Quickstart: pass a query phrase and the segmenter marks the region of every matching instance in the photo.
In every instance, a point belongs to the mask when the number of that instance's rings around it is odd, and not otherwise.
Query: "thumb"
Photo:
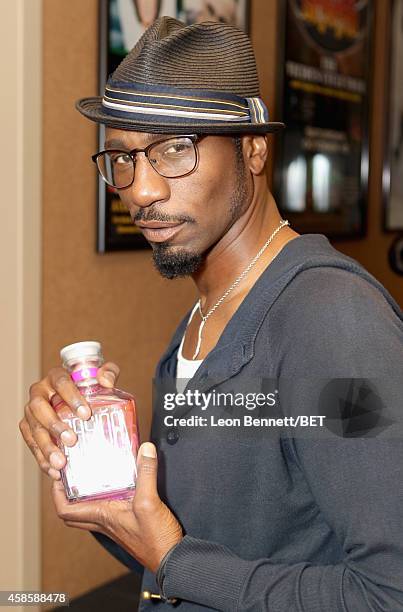
[[[149,496],[158,495],[157,490],[157,474],[158,464],[156,448],[151,442],[145,442],[140,446],[137,457],[137,468],[136,491],[135,497],[143,496]]]
[[[97,374],[97,378],[101,385],[110,388],[114,386],[118,378],[120,373],[120,369],[115,363],[111,362],[106,362],[99,368]]]

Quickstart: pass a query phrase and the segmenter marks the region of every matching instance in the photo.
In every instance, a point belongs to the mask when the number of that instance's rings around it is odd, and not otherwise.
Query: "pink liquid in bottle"
[[[77,342],[64,348],[60,352],[63,361],[63,365],[70,373],[71,377],[92,409],[92,417],[87,420],[80,419],[64,402],[58,395],[53,396],[52,404],[59,417],[75,431],[79,441],[73,446],[65,446],[59,440],[55,441],[67,457],[67,464],[61,471],[61,477],[68,500],[73,501],[96,499],[121,499],[133,497],[136,483],[136,458],[139,445],[139,432],[134,396],[115,388],[103,388],[96,380],[97,369],[104,363],[99,342]]]

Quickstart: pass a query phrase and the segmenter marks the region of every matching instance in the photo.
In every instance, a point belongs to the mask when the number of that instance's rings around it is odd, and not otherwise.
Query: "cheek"
[[[130,193],[129,191],[122,191],[114,193],[117,198],[118,197],[127,210],[130,211],[131,202]]]
[[[226,222],[227,212],[229,208],[229,202],[221,183],[215,180],[206,180],[200,176],[194,176],[192,180],[186,181],[177,186],[172,185],[171,198],[172,204],[176,211],[189,215],[196,222],[193,226],[194,230],[204,243],[203,237],[213,238],[225,228]]]
[[[171,186],[171,198],[172,206],[176,212],[189,215],[194,221],[186,235],[186,245],[198,252],[204,252],[219,241],[226,232],[231,222],[231,200],[235,184],[226,177],[222,179],[216,177],[207,179],[201,176],[190,176],[180,184]]]
[[[231,199],[233,195],[235,184],[235,178],[232,168],[224,167],[218,162],[215,168],[212,164],[203,164],[199,159],[199,164],[196,171],[187,177],[170,182],[171,196],[171,202],[175,208],[180,206],[182,211],[188,213],[196,219],[205,218],[207,211],[215,217],[225,216],[229,211]]]

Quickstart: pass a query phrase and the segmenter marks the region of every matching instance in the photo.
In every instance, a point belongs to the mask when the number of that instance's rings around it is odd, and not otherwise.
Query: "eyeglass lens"
[[[164,177],[171,178],[182,176],[189,173],[194,169],[197,160],[195,147],[193,141],[187,137],[177,137],[161,142],[157,143],[148,149],[147,157],[150,163],[157,172]],[[110,185],[117,188],[123,188],[129,186],[132,182],[134,178],[135,166],[135,162],[128,152],[117,150],[110,150],[103,152],[97,158],[97,164],[99,171],[106,182]]]

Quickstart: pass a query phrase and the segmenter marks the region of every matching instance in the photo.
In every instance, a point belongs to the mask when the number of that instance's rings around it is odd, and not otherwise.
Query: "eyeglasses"
[[[133,183],[135,174],[136,156],[140,152],[144,153],[152,167],[162,176],[168,178],[178,178],[188,175],[196,168],[198,161],[198,149],[196,143],[203,136],[193,134],[167,138],[154,142],[143,148],[137,148],[130,151],[115,149],[110,149],[102,151],[93,155],[92,159],[96,164],[100,175],[107,184],[117,189],[123,189],[128,187]]]

